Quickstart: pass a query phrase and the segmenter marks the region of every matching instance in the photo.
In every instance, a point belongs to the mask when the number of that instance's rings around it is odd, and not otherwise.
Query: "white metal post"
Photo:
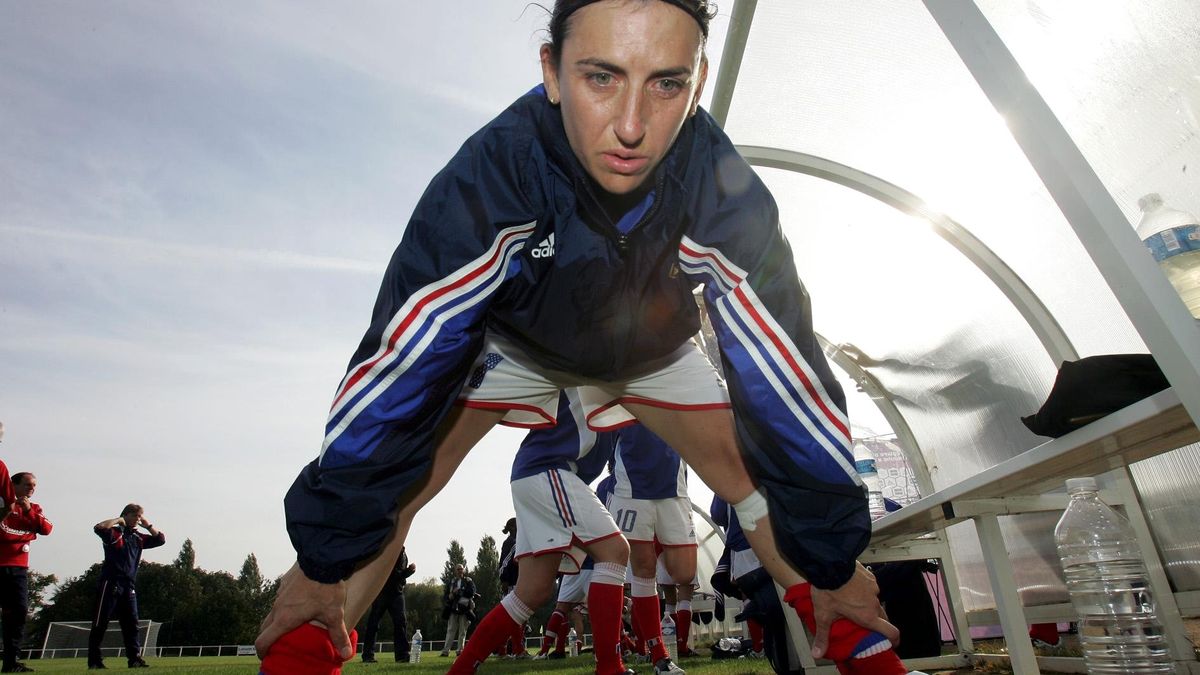
[[[1022,604],[1018,594],[1012,567],[996,514],[986,514],[973,517],[976,526],[1004,634],[1013,671],[1025,675],[1041,675],[1030,638]]]
[[[1166,635],[1172,659],[1178,664],[1182,662],[1191,666],[1198,665],[1194,649],[1188,638],[1181,614],[1152,534],[1146,519],[1128,467],[1106,474],[1105,479],[1112,478],[1114,485],[1108,485],[1119,494],[1127,517],[1134,531],[1147,567],[1149,583],[1154,596],[1157,613]]]

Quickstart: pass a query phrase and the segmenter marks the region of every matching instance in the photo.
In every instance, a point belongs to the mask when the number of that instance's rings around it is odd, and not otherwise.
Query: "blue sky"
[[[64,577],[79,574],[101,554],[90,526],[137,500],[171,541],[146,559],[169,562],[186,536],[194,539],[201,567],[234,570],[254,551],[267,575],[280,574],[294,558],[283,528],[281,497],[299,468],[317,453],[330,397],[366,323],[383,268],[424,185],[469,134],[538,80],[536,53],[544,13],[526,2],[464,1],[434,3],[304,3],[21,3],[6,5],[0,27],[0,250],[0,418],[8,428],[0,454],[13,471],[32,470],[40,477],[39,500],[57,529],[33,546],[32,567]],[[413,532],[413,552],[423,574],[439,572],[448,538],[458,536],[472,553],[482,533],[498,534],[510,508],[504,476],[518,434],[499,432],[478,449],[451,491],[496,501],[492,519],[457,511],[462,500],[439,500]]]
[[[282,496],[300,468],[317,454],[331,397],[367,322],[382,272],[425,185],[463,140],[541,78],[536,56],[547,15],[527,0],[440,0],[436,2],[214,2],[6,3],[0,22],[0,416],[7,429],[0,456],[13,471],[30,470],[39,476],[38,500],[56,528],[32,546],[31,567],[66,578],[81,573],[102,554],[90,527],[135,500],[168,536],[168,546],[147,553],[146,560],[170,562],[185,538],[193,539],[200,567],[236,572],[251,551],[269,577],[283,573],[295,558],[283,524]],[[499,428],[473,451],[445,492],[422,512],[409,535],[409,551],[421,578],[439,575],[451,537],[463,543],[471,560],[483,534],[497,536],[512,510],[507,475],[521,432]],[[708,46],[714,77],[731,3],[722,3]],[[712,493],[693,478],[693,500],[706,506]]]

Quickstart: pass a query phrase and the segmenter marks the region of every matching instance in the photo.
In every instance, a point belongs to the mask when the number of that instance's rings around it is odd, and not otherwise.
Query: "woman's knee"
[[[630,557],[630,547],[628,541],[622,536],[614,536],[591,544],[585,548],[596,562],[616,563],[622,565],[628,565]]]

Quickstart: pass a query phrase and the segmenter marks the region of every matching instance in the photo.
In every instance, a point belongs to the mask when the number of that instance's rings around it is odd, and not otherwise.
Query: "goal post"
[[[91,628],[91,621],[69,621],[67,622],[51,622],[47,629],[42,648],[42,658],[74,658],[86,656]],[[109,657],[117,657],[124,656],[124,641],[118,621],[110,621],[101,644],[102,655]],[[138,624],[138,635],[143,654],[155,654],[157,638],[161,623],[142,619]]]

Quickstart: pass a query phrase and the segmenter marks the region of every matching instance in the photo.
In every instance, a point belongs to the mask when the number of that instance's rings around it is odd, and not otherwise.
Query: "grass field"
[[[258,664],[256,657],[239,657],[192,657],[147,659],[154,671],[180,675],[255,675]],[[592,672],[592,662],[588,654],[580,657],[558,661],[508,661],[491,659],[481,668],[481,672],[506,674],[535,673],[550,675],[585,675]],[[399,674],[418,675],[440,675],[448,669],[451,660],[438,658],[436,654],[426,657],[420,664],[396,663],[386,658],[375,664],[363,664],[357,657],[343,668],[345,675]],[[773,672],[765,660],[737,660],[717,661],[707,658],[682,659],[681,664],[692,675],[766,675]],[[27,663],[39,673],[61,674],[86,672],[86,659],[64,659],[36,660]],[[938,675],[949,673],[986,673],[990,675],[1011,675],[1011,671],[995,667],[954,671],[937,671]],[[110,658],[106,660],[107,669],[126,672],[124,659]],[[653,673],[653,667],[630,665],[642,673]]]
[[[258,660],[253,657],[184,657],[146,659],[155,672],[168,672],[172,675],[252,675],[257,672]],[[534,672],[548,675],[583,674],[592,672],[592,661],[589,654],[584,656],[557,661],[507,661],[489,659],[480,672],[509,674]],[[441,659],[435,655],[426,655],[420,664],[396,663],[385,653],[378,664],[363,664],[357,657],[342,669],[348,675],[370,675],[374,673],[403,673],[411,675],[440,675],[448,669],[452,659]],[[766,661],[716,661],[706,658],[684,659],[681,664],[690,674],[707,675],[744,675],[773,673]],[[39,673],[61,674],[86,672],[86,658],[36,660],[26,662]],[[123,658],[107,658],[107,669],[127,672]],[[642,666],[639,672],[652,672],[652,667]]]

